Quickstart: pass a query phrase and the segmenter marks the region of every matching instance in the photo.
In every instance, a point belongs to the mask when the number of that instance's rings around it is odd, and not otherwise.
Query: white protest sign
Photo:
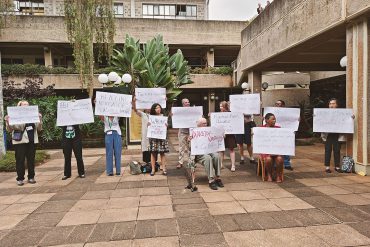
[[[88,98],[84,99],[72,101],[58,101],[57,112],[57,126],[61,126],[76,125],[81,124],[90,123],[94,122],[94,118],[91,100],[92,99]]]
[[[211,126],[214,127],[220,128],[224,130],[225,130],[225,134],[244,134],[244,118],[243,113],[222,112],[217,112],[219,113],[211,113]]]
[[[191,129],[190,134],[191,138],[191,155],[200,155],[218,152],[221,151],[225,151],[224,136],[224,131],[221,129],[213,127],[202,127],[198,128],[195,128]]]
[[[260,100],[260,94],[242,94],[238,95],[230,95],[230,111],[232,112],[236,112],[243,113],[249,115],[256,114],[260,114],[261,101]]]
[[[203,116],[203,108],[202,106],[198,106],[196,107],[172,107],[172,124],[173,128],[188,128],[195,127],[197,126],[196,122]]]
[[[276,125],[281,126],[279,127],[291,129],[294,131],[298,131],[299,125],[300,114],[300,110],[299,108],[295,108],[275,107],[265,107],[264,110],[264,117],[267,113],[271,113],[275,115],[276,121]]]
[[[12,125],[20,124],[33,123],[40,123],[38,105],[33,105],[35,106],[23,106],[11,107],[7,107],[7,110],[9,118],[9,124]]]
[[[258,154],[284,155],[295,156],[295,136],[294,132],[290,129],[282,128],[255,127],[253,130],[253,153]]]
[[[160,104],[162,108],[166,108],[166,89],[164,88],[136,88],[135,90],[136,104],[136,108],[139,109],[150,109],[152,105],[156,103]]]
[[[149,115],[149,121],[150,125],[148,126],[147,135],[148,138],[162,139],[165,140],[167,135],[167,125],[168,118],[163,116],[157,116]]]
[[[354,133],[354,120],[352,117],[353,113],[352,109],[325,108],[315,108],[313,118],[313,132],[337,133]]]
[[[130,95],[113,93],[101,92],[96,92],[96,94],[95,115],[104,116],[128,117],[131,117],[132,105],[132,96]]]

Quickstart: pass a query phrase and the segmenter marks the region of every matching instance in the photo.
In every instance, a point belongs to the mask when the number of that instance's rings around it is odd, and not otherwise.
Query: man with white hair
[[[209,182],[209,187],[213,190],[218,190],[218,187],[224,187],[224,186],[220,178],[221,172],[221,160],[218,153],[210,153],[208,154],[191,156],[190,161],[188,164],[188,179],[189,185],[186,187],[193,191],[197,189],[194,185],[196,163],[199,163],[204,166],[206,174],[207,174]],[[200,118],[197,122],[197,127],[207,127],[207,120],[204,118]],[[188,139],[191,140],[191,135]]]
[[[189,136],[189,128],[180,128],[178,133],[179,145],[179,159],[177,167],[179,170],[184,164],[185,160],[189,161]],[[189,99],[185,98],[183,98],[182,101],[182,106],[185,107],[190,107],[190,103]]]

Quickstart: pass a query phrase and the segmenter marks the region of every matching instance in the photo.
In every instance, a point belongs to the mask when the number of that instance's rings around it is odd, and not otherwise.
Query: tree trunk
[[[6,144],[4,140],[4,118],[3,99],[3,84],[1,70],[1,51],[0,54],[0,160],[5,154],[5,146]]]

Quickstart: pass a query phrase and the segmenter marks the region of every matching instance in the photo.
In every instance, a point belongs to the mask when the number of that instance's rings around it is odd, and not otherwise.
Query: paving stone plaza
[[[255,175],[255,166],[248,163],[237,166],[236,172],[230,172],[230,160],[226,161],[226,168],[222,170],[222,177],[225,187],[216,191],[210,190],[203,167],[198,167],[196,173],[199,192],[191,192],[184,188],[187,184],[183,169],[176,169],[177,155],[176,151],[177,147],[176,138],[171,138],[171,152],[168,156],[169,162],[168,176],[164,176],[159,173],[152,177],[147,174],[137,175],[130,175],[127,166],[121,176],[107,177],[105,171],[105,149],[85,149],[86,179],[77,178],[76,164],[73,163],[72,179],[62,180],[64,159],[61,150],[50,151],[51,159],[36,168],[36,185],[26,184],[22,188],[16,185],[13,173],[0,173],[0,246],[154,246],[363,246],[370,246],[370,178],[353,174],[325,173],[322,166],[323,145],[297,147],[297,156],[292,160],[294,171],[285,171],[285,181],[281,184],[265,182]],[[125,166],[130,160],[140,160],[141,155],[138,150],[125,150],[122,157]]]

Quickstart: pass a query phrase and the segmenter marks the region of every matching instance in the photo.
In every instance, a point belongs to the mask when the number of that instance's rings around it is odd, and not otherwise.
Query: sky
[[[209,7],[209,20],[229,20],[244,21],[250,19],[257,14],[257,7],[258,3],[261,3],[263,7],[266,3],[266,0],[210,0]]]

